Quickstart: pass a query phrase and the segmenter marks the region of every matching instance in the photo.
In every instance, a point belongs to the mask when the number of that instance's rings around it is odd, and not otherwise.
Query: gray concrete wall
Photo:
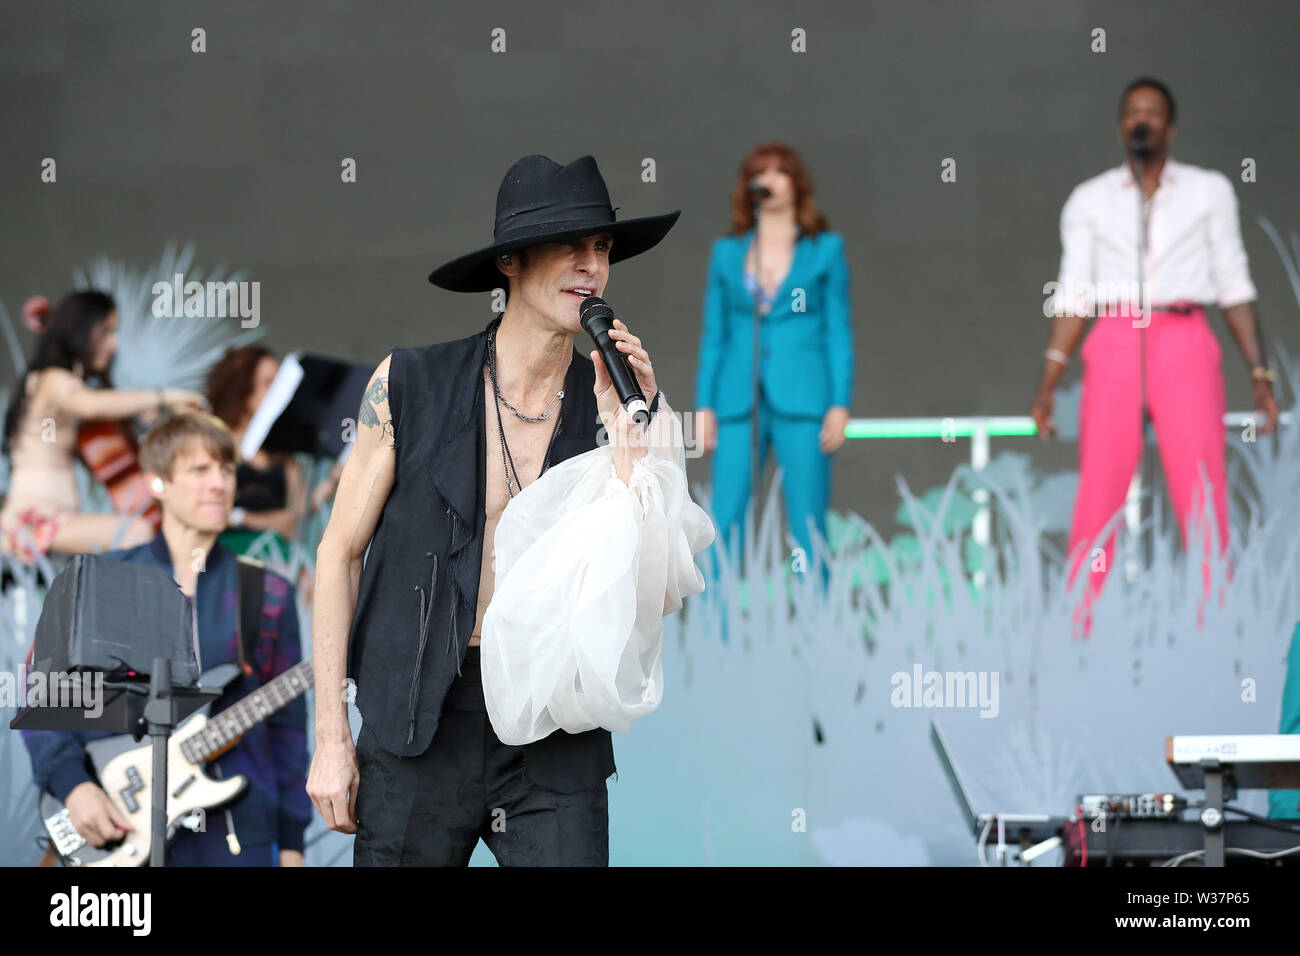
[[[622,218],[682,207],[682,220],[659,250],[615,267],[608,295],[649,347],[666,393],[679,408],[692,402],[708,242],[727,228],[727,192],[743,154],[759,140],[782,138],[804,152],[832,227],[844,234],[851,259],[857,352],[856,415],[1027,413],[1045,342],[1041,287],[1057,271],[1059,207],[1075,183],[1121,160],[1115,137],[1116,98],[1127,79],[1148,71],[1170,83],[1180,103],[1178,158],[1237,176],[1243,156],[1258,161],[1258,182],[1236,187],[1265,329],[1295,349],[1300,315],[1278,259],[1254,220],[1263,213],[1285,230],[1300,227],[1297,173],[1300,8],[1292,2],[1156,3],[1005,0],[968,3],[445,3],[384,2],[68,3],[7,1],[0,15],[0,296],[14,313],[26,295],[66,290],[73,270],[101,252],[144,266],[170,238],[197,241],[199,264],[246,267],[260,281],[268,344],[377,361],[388,348],[468,335],[489,317],[488,298],[455,296],[426,283],[431,266],[490,241],[495,191],[504,170],[521,155],[541,151],[564,163],[591,151],[598,159]],[[900,471],[919,490],[944,480],[965,449],[936,442],[849,442],[837,457],[834,504],[889,526]],[[1221,326],[1231,408],[1246,406],[1247,376]],[[1047,467],[1069,467],[1075,449],[1018,440]],[[40,183],[40,160],[58,159],[58,184]],[[358,159],[358,183],[340,183],[341,158]],[[958,160],[957,183],[940,183],[942,158]],[[642,158],[656,159],[658,182],[640,182]],[[192,28],[206,29],[207,53],[190,52]],[[507,53],[490,52],[491,30],[506,29]],[[793,28],[807,30],[807,53],[790,52]],[[1106,29],[1107,52],[1091,53],[1091,30]],[[707,480],[707,459],[691,464],[693,480]]]

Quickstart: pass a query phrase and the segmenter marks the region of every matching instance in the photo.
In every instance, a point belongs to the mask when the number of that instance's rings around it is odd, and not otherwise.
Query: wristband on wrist
[[[1054,361],[1063,366],[1068,366],[1069,356],[1064,352],[1054,348],[1047,348],[1044,354],[1047,359]]]
[[[1271,369],[1264,365],[1259,365],[1252,368],[1251,373],[1252,381],[1261,382],[1266,382],[1271,385],[1275,379],[1274,373]]]

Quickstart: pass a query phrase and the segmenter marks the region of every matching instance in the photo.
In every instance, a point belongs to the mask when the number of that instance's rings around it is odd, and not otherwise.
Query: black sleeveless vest
[[[349,643],[348,674],[356,683],[356,706],[384,749],[401,757],[423,754],[435,735],[447,691],[459,673],[474,625],[481,568],[485,517],[485,461],[487,428],[495,435],[496,419],[486,423],[483,371],[488,329],[466,338],[417,348],[392,349],[388,385],[396,448],[396,475],[364,562]],[[524,747],[525,772],[538,784],[566,792],[599,787],[615,769],[610,731],[599,728],[576,735],[561,730]],[[551,465],[595,448],[601,425],[593,392],[595,378],[592,360],[575,349],[564,384],[563,423],[552,448]]]

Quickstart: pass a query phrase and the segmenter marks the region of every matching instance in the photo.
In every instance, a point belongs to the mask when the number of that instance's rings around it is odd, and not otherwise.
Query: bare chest
[[[485,480],[486,488],[486,521],[494,525],[503,512],[511,497],[507,484],[508,479],[515,495],[538,478],[558,420],[558,406],[552,408],[550,416],[543,421],[530,422],[519,419],[509,409],[497,404],[491,383],[485,383],[486,442]]]
[[[550,417],[540,422],[527,422],[519,419],[509,409],[498,406],[491,384],[485,377],[485,511],[482,563],[475,624],[470,645],[478,644],[482,629],[482,620],[494,591],[495,578],[494,555],[495,531],[501,517],[512,496],[507,488],[507,475],[519,484],[512,486],[515,494],[538,478],[557,422],[558,408],[553,409]],[[503,451],[501,436],[503,428],[507,450]]]
[[[787,243],[783,244],[764,245],[757,253],[753,245],[748,250],[745,261],[745,268],[747,272],[753,273],[757,267],[761,288],[772,295],[787,276],[793,261],[793,247]]]

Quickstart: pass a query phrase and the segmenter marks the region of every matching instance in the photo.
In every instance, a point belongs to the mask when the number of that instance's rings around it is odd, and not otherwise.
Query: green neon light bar
[[[969,438],[981,430],[987,437],[1030,437],[1038,434],[1032,416],[966,416],[942,418],[852,418],[847,424],[845,430],[846,438]],[[1259,413],[1247,412],[1228,412],[1222,417],[1226,428],[1240,428],[1251,422],[1263,422]],[[1293,417],[1290,411],[1281,411],[1278,420],[1278,425],[1291,426]]]
[[[979,430],[991,437],[1024,436],[1036,436],[1036,427],[1031,416],[1000,416],[984,418],[965,417],[959,418],[900,418],[896,419],[876,418],[851,419],[845,429],[846,438],[969,438]]]

